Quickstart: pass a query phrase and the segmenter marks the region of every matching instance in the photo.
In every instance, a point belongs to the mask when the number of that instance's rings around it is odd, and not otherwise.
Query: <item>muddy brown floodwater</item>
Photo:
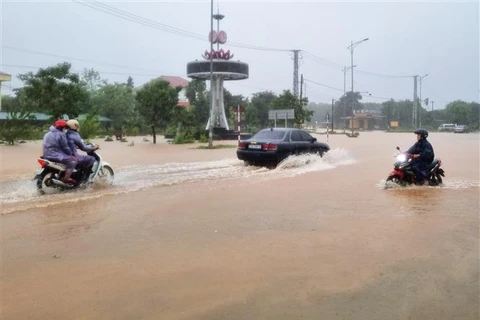
[[[479,186],[479,134],[431,133],[430,140],[447,173],[442,187],[384,188],[386,177],[391,170],[397,145],[405,149],[415,142],[415,135],[408,133],[364,132],[357,139],[335,134],[329,136],[330,153],[323,159],[308,155],[291,158],[275,170],[244,166],[236,157],[234,148],[211,150],[194,149],[195,145],[170,145],[162,139],[156,146],[137,137],[133,148],[121,142],[101,142],[101,155],[117,170],[113,186],[95,185],[85,190],[38,196],[32,180],[41,146],[40,141],[14,146],[0,146],[2,162],[1,271],[1,319],[196,319],[380,319],[479,319]],[[326,142],[326,135],[317,135],[318,139]],[[235,145],[235,140],[221,143]]]

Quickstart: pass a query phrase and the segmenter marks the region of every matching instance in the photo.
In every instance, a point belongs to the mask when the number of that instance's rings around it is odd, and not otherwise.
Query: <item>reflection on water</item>
[[[3,214],[37,207],[45,207],[55,204],[76,202],[80,200],[99,198],[105,196],[133,192],[157,186],[167,186],[206,180],[229,179],[275,179],[285,177],[289,177],[316,171],[330,170],[339,166],[352,164],[356,162],[346,149],[339,148],[332,150],[322,157],[309,154],[289,157],[279,164],[276,169],[271,170],[264,167],[246,166],[239,160],[232,158],[218,161],[181,163],[168,163],[160,165],[139,165],[129,166],[116,170],[114,185],[95,184],[85,189],[78,189],[66,192],[39,196],[34,182],[30,180],[24,180],[5,182],[0,199],[3,204]]]

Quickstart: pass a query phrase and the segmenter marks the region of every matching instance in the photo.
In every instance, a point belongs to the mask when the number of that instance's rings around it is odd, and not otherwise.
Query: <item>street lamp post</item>
[[[346,108],[347,106],[345,102],[346,90],[346,74],[348,70],[352,68],[352,67],[353,66],[348,67],[344,66],[344,67],[342,70],[344,77],[343,95],[344,98],[342,99],[343,117],[345,121],[347,116],[346,112]],[[356,67],[355,64],[353,67]],[[345,131],[345,127],[344,125],[344,129]]]
[[[209,139],[208,148],[213,148],[213,130],[214,116],[213,118],[214,112],[213,87],[212,85],[213,83],[213,31],[214,33],[213,26],[214,15],[213,12],[213,0],[211,0],[211,9],[210,20],[211,24],[210,33],[210,84],[210,112],[209,135]]]
[[[420,77],[419,84],[420,85],[419,92],[419,106],[418,115],[419,125],[421,128],[421,115],[422,93],[422,80],[429,75],[428,73]],[[428,108],[428,105],[427,106]]]
[[[351,85],[352,105],[352,120],[351,118],[352,124],[352,135],[353,137],[354,129],[354,114],[353,110],[354,104],[354,86],[353,67],[354,69],[353,58],[354,48],[361,43],[369,40],[369,38],[365,38],[361,40],[355,42],[351,41],[351,45],[346,48],[350,50],[351,58]]]

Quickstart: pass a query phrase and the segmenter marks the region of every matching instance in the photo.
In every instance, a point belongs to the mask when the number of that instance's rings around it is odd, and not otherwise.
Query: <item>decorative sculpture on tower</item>
[[[208,51],[207,49],[202,55],[205,60],[201,61],[192,61],[187,64],[187,76],[194,79],[211,80],[210,85],[212,97],[212,102],[210,116],[206,126],[207,131],[210,127],[210,122],[213,121],[213,127],[214,131],[221,131],[230,130],[228,124],[226,117],[224,104],[223,87],[224,81],[233,80],[240,80],[248,78],[249,72],[248,64],[240,61],[231,61],[234,55],[229,50],[225,51],[220,48],[220,44],[225,44],[227,39],[227,35],[225,31],[219,29],[219,20],[223,19],[223,15],[218,13],[212,16],[217,22],[217,30],[209,33],[209,42],[218,44],[216,50]]]

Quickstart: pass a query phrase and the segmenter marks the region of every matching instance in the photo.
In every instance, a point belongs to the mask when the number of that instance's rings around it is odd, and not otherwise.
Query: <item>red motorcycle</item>
[[[403,186],[414,184],[417,184],[416,176],[412,169],[411,162],[413,158],[412,155],[402,152],[401,152],[399,147],[396,148],[399,152],[394,163],[394,169],[387,178],[387,180]],[[429,186],[437,186],[443,183],[442,177],[445,177],[445,173],[441,166],[441,159],[434,159],[427,170],[427,174],[426,178]]]

